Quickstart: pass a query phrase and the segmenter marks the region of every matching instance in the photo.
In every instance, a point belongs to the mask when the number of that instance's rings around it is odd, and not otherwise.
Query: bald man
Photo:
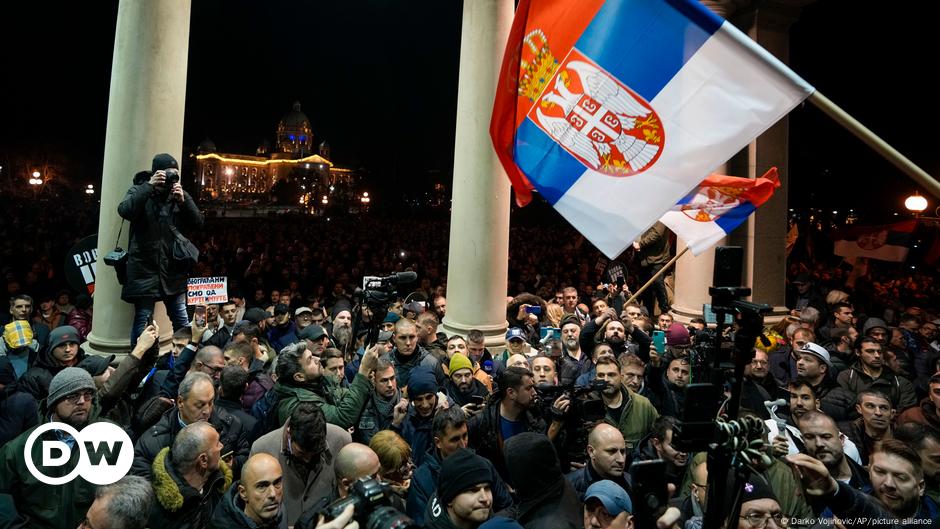
[[[521,354],[513,354],[507,359],[506,363],[506,367],[520,367],[528,369],[529,365],[528,361],[525,355]]]
[[[707,503],[707,477],[708,475],[706,462],[703,461],[692,468],[691,474],[690,491],[688,495],[682,498],[674,498],[669,504],[679,508],[683,521],[679,526],[684,526],[686,522],[694,518],[703,518]]]
[[[352,484],[358,479],[366,477],[376,478],[380,468],[379,458],[369,446],[358,443],[349,443],[338,452],[334,464],[336,479],[336,499],[341,499],[346,497]]]
[[[283,489],[282,491],[283,473],[277,458],[265,453],[258,453],[249,458],[244,465],[241,472],[241,479],[225,495],[220,506],[215,510],[212,526],[217,527],[252,529],[262,527],[275,529],[288,529],[288,523],[282,509]]]
[[[569,473],[566,477],[578,494],[579,500],[583,502],[587,488],[596,481],[609,480],[619,485],[629,493],[632,486],[629,475],[626,471],[626,444],[622,434],[616,427],[605,423],[600,423],[589,433],[587,445],[587,453],[589,460],[584,467]]]

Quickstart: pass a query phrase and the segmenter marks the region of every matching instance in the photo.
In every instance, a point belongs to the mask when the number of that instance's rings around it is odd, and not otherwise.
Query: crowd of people
[[[648,243],[668,253],[668,231],[638,242],[623,283],[613,283],[582,240],[535,227],[513,228],[504,344],[497,346],[480,330],[446,336],[440,326],[447,316],[445,236],[432,220],[407,225],[304,218],[207,221],[170,177],[175,161],[156,157],[152,170],[137,180],[119,210],[132,226],[124,299],[136,306],[131,350],[119,359],[91,354],[84,347],[93,321],[89,297],[46,289],[62,272],[41,259],[23,280],[7,270],[8,307],[0,347],[0,528],[340,528],[366,527],[366,514],[435,529],[699,528],[716,504],[728,515],[733,494],[712,475],[706,453],[686,449],[681,435],[688,385],[702,378],[701,361],[709,335],[705,321],[674,322],[665,288],[639,303],[630,300],[629,287],[661,262],[642,252]],[[743,373],[740,414],[764,425],[758,449],[767,457],[741,483],[740,514],[724,527],[925,526],[940,521],[940,332],[933,277],[868,279],[846,289],[840,270],[795,265],[788,284],[787,315],[767,327]],[[113,485],[96,487],[81,476],[61,485],[44,485],[27,468],[24,453],[29,435],[43,423],[62,422],[77,430],[101,420],[119,425],[135,443],[131,473]],[[228,276],[228,302],[186,308],[175,277]],[[362,275],[407,271],[419,277],[383,303],[362,303],[355,290]],[[179,234],[151,225],[169,217],[201,251],[197,264],[165,263],[142,275],[139,268],[179,257],[152,249],[171,247]],[[177,306],[170,350],[159,350],[160,327],[150,318],[154,300]],[[68,432],[52,429],[42,438],[75,444]],[[65,475],[79,463],[75,452],[54,474]]]

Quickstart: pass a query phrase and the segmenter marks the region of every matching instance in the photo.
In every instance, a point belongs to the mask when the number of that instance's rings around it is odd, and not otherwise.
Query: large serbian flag
[[[913,220],[882,226],[862,226],[846,228],[834,234],[834,254],[849,259],[863,257],[887,261],[902,262],[906,259],[909,251],[910,241],[918,222]]]
[[[520,0],[503,60],[491,124],[491,134],[499,157],[512,182],[520,205],[527,203],[534,188],[601,251],[613,259],[702,180],[811,93],[814,89],[737,29],[692,0]]]
[[[758,207],[767,201],[780,186],[776,166],[761,177],[754,179],[712,174],[703,181],[691,192],[681,199],[660,220],[685,242],[694,255],[699,255],[728,234],[747,219]]]

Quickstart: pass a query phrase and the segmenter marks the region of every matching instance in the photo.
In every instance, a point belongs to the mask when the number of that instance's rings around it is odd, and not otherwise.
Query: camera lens
[[[366,529],[418,529],[419,527],[411,518],[389,506],[383,506],[376,509],[369,517],[366,525]]]

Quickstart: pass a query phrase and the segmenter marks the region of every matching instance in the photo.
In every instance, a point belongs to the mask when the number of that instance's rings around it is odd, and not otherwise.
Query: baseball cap
[[[299,314],[308,313],[312,313],[313,311],[309,307],[305,306],[301,306],[295,310],[294,315],[295,317],[301,315]]]
[[[322,339],[327,334],[325,330],[322,326],[318,325],[309,325],[296,334],[298,338],[308,340],[314,341]]]
[[[519,339],[524,341],[525,337],[524,333],[521,328],[513,327],[508,330],[506,336],[507,340]]]
[[[280,303],[278,303],[274,308],[274,315],[276,316],[284,314],[288,314],[290,312],[289,307],[288,305]]]
[[[268,318],[273,316],[272,314],[261,308],[256,307],[248,309],[243,316],[244,320],[249,321],[257,325]]]
[[[831,368],[833,367],[829,352],[824,347],[812,342],[808,342],[798,351],[802,352],[809,353],[821,359]]]
[[[585,495],[585,503],[591,499],[595,499],[599,500],[610,515],[616,516],[623,512],[627,512],[632,514],[632,500],[623,488],[610,480],[601,480],[590,485],[587,489]]]

